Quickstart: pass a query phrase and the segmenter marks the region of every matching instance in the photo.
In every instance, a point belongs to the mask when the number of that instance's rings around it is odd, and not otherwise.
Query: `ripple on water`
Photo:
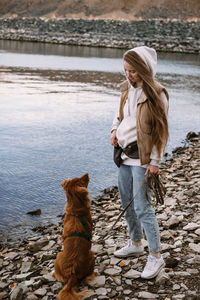
[[[58,222],[57,216],[64,212],[63,209],[66,201],[64,193],[60,184],[63,179],[81,175],[87,171],[90,176],[89,190],[92,200],[105,188],[117,184],[117,170],[112,161],[112,148],[109,141],[111,123],[119,103],[119,84],[125,77],[119,72],[112,72],[76,70],[53,70],[6,67],[1,67],[1,97],[0,108],[1,112],[0,127],[0,137],[1,141],[0,154],[1,158],[0,167],[0,230],[4,240],[22,239],[27,235],[32,234],[31,229],[35,226],[44,226],[49,223]],[[158,80],[167,87],[170,95],[170,106],[169,115],[170,137],[168,152],[181,143],[189,130],[198,131],[200,110],[199,97],[199,84],[197,83],[196,68],[194,73],[192,64],[186,72],[171,72],[166,63],[158,74]],[[39,209],[43,210],[41,216],[34,216],[26,215],[27,211]],[[177,62],[173,62],[175,71]],[[181,70],[180,64],[177,70]]]

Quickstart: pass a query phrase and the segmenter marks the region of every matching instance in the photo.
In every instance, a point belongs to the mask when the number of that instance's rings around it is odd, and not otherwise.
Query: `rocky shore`
[[[42,42],[82,46],[106,47],[119,48],[130,48],[143,45],[154,47],[157,51],[189,53],[200,53],[200,21],[187,21],[156,19],[151,19],[128,21],[83,19],[53,19],[34,17],[29,18],[25,17],[19,18],[0,18],[0,39]]]
[[[79,290],[88,289],[90,294],[84,299],[91,299],[95,300],[110,299],[118,300],[157,299],[161,300],[200,299],[200,211],[200,135],[191,132],[187,135],[188,141],[187,146],[175,148],[171,158],[161,165],[161,173],[167,192],[164,205],[155,206],[161,232],[162,251],[166,266],[154,280],[144,280],[139,277],[145,264],[148,252],[146,240],[142,240],[145,246],[145,255],[126,259],[118,259],[113,256],[113,251],[117,248],[125,245],[128,240],[125,219],[121,218],[112,231],[110,229],[119,214],[121,207],[117,186],[110,189],[105,189],[103,194],[93,201],[92,212],[94,222],[93,251],[95,252],[96,262],[95,268],[98,275],[88,286],[80,285]],[[53,270],[54,263],[57,253],[62,249],[62,220],[59,225],[51,225],[47,227],[39,227],[34,229],[33,235],[23,242],[14,246],[1,246],[0,255],[0,299],[23,300],[53,300],[63,285],[54,279],[51,274]]]

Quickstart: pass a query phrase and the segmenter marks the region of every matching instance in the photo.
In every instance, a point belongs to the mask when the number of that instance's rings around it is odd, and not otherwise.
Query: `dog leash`
[[[111,227],[110,230],[112,230],[122,216],[130,206],[142,188],[146,181],[146,197],[147,201],[151,204],[151,203],[148,198],[148,188],[151,188],[153,191],[156,198],[156,202],[162,204],[164,203],[164,196],[166,192],[166,190],[161,181],[159,177],[159,175],[156,175],[149,171],[145,178],[143,180],[136,193],[132,199],[128,204],[123,210],[118,217],[114,223]],[[150,177],[149,175],[150,173]]]
[[[142,182],[133,198],[132,199],[128,204],[122,211],[114,223],[111,227],[110,229],[111,231],[120,219],[122,216],[126,211],[132,203],[135,198],[140,191],[146,181],[146,177],[145,177]]]
[[[147,201],[150,202],[148,198],[148,188],[151,188],[154,193],[156,200],[156,204],[164,204],[164,197],[166,193],[166,189],[163,184],[161,178],[159,176],[152,173],[150,173],[151,176],[147,178],[146,195]]]

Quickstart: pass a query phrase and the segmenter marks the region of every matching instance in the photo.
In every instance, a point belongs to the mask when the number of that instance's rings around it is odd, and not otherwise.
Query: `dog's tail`
[[[68,280],[68,282],[67,283],[59,293],[58,295],[58,299],[61,300],[81,300],[88,292],[89,291],[76,292],[74,287],[76,282],[76,279],[72,277]]]

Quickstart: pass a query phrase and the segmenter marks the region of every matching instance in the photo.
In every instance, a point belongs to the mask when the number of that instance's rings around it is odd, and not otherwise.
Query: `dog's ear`
[[[84,184],[82,185],[87,188],[87,187],[89,183],[89,177],[88,173],[86,173],[82,175],[80,179],[82,180],[80,181]]]

